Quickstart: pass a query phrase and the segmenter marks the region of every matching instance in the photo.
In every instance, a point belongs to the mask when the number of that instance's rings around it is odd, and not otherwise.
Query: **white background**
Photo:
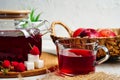
[[[36,14],[42,12],[41,18],[39,18],[43,20],[45,19],[49,21],[50,23],[50,24],[54,21],[59,21],[63,22],[70,27],[73,31],[78,28],[81,27],[101,28],[119,28],[120,26],[120,0],[9,0],[0,0],[0,9],[3,10],[21,10],[33,8],[36,9]],[[55,47],[51,40],[49,36],[50,34],[50,33],[48,34],[43,36],[43,49],[45,51],[44,49],[48,49],[48,47],[44,46],[49,44],[49,49]],[[58,36],[62,35],[60,36],[66,35],[66,31],[62,30],[60,27],[56,30],[58,34]],[[50,50],[45,50],[48,51],[52,51]],[[9,25],[8,27],[10,28]],[[45,41],[46,40],[48,41]]]
[[[75,29],[77,27],[110,27],[119,27],[120,25],[120,0],[9,0],[11,1],[5,0],[0,0],[0,9],[12,9],[17,10],[33,8],[37,9],[37,13],[42,12],[41,19],[45,19],[49,21],[49,22],[53,22],[54,21],[59,20],[63,22],[69,26],[73,29]]]

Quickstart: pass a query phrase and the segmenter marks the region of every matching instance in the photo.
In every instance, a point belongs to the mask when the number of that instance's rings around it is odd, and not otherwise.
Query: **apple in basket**
[[[85,28],[87,29],[83,28],[78,28],[78,29],[74,31],[73,36],[74,37],[90,37],[91,38],[98,37],[98,33],[97,30],[96,30],[92,28]]]
[[[111,30],[109,29],[100,29],[98,32],[99,35],[97,36],[102,37],[113,37],[117,35]]]
[[[87,37],[91,38],[102,37],[113,37],[117,35],[111,30],[109,29],[100,29],[97,31],[96,29],[90,28],[80,28],[76,29],[73,33],[73,37],[82,37],[80,38]]]
[[[80,35],[80,33],[85,29],[83,28],[79,28],[75,30],[73,34],[73,37],[76,37]]]

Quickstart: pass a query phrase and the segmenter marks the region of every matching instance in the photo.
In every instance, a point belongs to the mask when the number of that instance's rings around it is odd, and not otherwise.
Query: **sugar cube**
[[[28,61],[35,62],[33,61],[38,61],[39,59],[39,55],[36,55],[28,54]]]
[[[36,61],[35,62],[35,68],[40,68],[44,67],[44,61],[42,60],[38,60]]]
[[[34,62],[26,61],[24,63],[28,71],[29,70],[34,70]]]

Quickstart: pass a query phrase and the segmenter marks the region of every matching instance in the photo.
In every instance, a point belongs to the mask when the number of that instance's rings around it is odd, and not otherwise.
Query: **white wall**
[[[18,10],[32,8],[36,8],[37,10],[37,12],[43,12],[41,19],[47,19],[51,24],[51,22],[59,20],[63,22],[68,25],[71,29],[76,29],[78,27],[92,27],[96,28],[113,27],[119,27],[120,25],[120,0],[9,0],[0,0],[0,9],[13,9]]]
[[[76,27],[82,26],[83,27],[119,27],[120,25],[120,0],[9,0],[0,0],[0,9],[21,9],[34,8],[32,7],[37,8],[37,12],[43,12],[42,17],[42,19],[46,19],[51,22],[54,21],[58,20],[62,21],[73,28]]]
[[[21,9],[36,8],[37,10],[37,12],[43,12],[41,19],[45,19],[49,21],[50,23],[54,21],[59,21],[57,20],[64,22],[66,24],[73,30],[79,27],[86,27],[101,28],[105,28],[120,27],[120,0],[0,0],[0,9],[13,9],[17,10]],[[65,33],[61,30],[57,30],[60,31],[60,34]],[[48,37],[49,33],[47,36]]]

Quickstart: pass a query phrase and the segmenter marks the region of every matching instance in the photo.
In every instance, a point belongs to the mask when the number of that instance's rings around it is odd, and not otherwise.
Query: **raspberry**
[[[23,65],[25,64],[21,62],[17,64],[19,65],[16,66],[16,71],[21,72],[25,71],[26,69],[25,65]]]
[[[11,64],[12,66],[16,67],[18,64],[18,62],[16,61],[12,61]]]
[[[38,48],[37,46],[36,48],[35,44],[32,49],[30,51],[31,54],[36,55],[40,54],[40,52]]]
[[[2,64],[3,67],[5,68],[9,68],[10,66],[10,61],[8,60],[4,60]]]

